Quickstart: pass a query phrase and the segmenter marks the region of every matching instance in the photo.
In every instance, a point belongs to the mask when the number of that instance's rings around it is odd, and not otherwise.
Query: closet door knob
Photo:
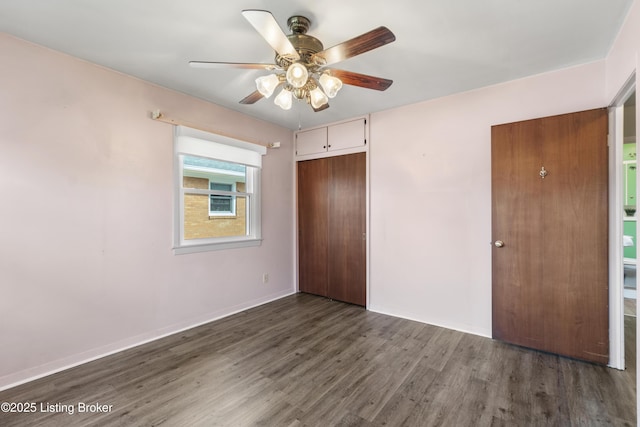
[[[504,242],[500,240],[496,240],[494,243],[494,245],[498,248],[502,248],[504,246]]]

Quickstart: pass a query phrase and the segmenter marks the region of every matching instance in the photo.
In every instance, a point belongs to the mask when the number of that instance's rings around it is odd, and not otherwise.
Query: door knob
[[[494,243],[494,245],[498,248],[502,248],[504,246],[504,242],[500,240],[496,240]]]

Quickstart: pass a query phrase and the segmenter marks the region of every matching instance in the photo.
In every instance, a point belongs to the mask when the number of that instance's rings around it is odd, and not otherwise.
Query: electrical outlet
[[[269,279],[269,274],[267,273],[263,273],[262,277],[262,281],[264,285],[265,284],[268,283]]]

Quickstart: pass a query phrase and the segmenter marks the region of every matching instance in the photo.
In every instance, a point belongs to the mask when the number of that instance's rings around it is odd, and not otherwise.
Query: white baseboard
[[[409,317],[381,310],[375,309],[377,308],[368,307],[368,310],[381,314],[395,317],[413,321],[434,326],[457,331],[470,334],[488,338],[492,338],[492,334],[491,331],[482,331],[472,330],[464,327],[441,324],[430,322],[423,320]]]
[[[129,338],[107,345],[47,363],[36,367],[23,370],[0,378],[0,391],[12,388],[25,383],[44,377],[132,348],[178,333],[203,325],[270,302],[295,294],[295,290],[288,290],[284,292],[279,292],[218,311],[167,327]]]

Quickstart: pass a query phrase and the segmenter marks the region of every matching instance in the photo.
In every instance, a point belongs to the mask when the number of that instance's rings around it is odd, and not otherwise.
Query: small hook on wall
[[[540,177],[543,179],[547,176],[548,172],[546,171],[544,166],[543,165],[539,173]]]

